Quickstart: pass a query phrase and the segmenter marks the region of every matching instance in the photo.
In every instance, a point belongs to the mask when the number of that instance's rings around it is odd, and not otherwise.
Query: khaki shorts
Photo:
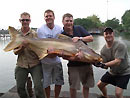
[[[87,88],[94,87],[94,80],[93,69],[91,65],[90,66],[86,66],[76,67],[68,67],[69,82],[70,88],[71,88],[75,89],[80,90],[81,84],[80,86],[80,81],[84,87],[89,87]]]

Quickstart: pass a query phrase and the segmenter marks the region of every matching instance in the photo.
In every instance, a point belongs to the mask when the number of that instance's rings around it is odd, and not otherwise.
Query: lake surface
[[[14,55],[12,51],[10,52],[4,52],[3,49],[8,43],[10,40],[11,39],[6,39],[6,40],[2,38],[0,38],[0,93],[4,93],[6,92],[15,85],[16,85],[14,74],[14,70],[16,65],[17,56],[15,55]],[[103,37],[104,36],[99,36],[95,35],[94,37],[94,41],[90,43],[89,44],[90,47],[98,53],[100,52],[100,50],[105,43],[105,41]],[[101,77],[107,70],[106,70],[99,68],[93,67],[94,71],[95,85],[95,87],[90,89],[90,92],[96,93],[100,93],[99,89],[97,88],[96,84]],[[68,74],[67,65],[66,67],[67,62],[66,60],[62,60],[64,73],[64,77],[65,83],[63,87],[62,88],[63,91],[69,91],[68,78]],[[116,37],[116,40],[118,40],[122,41],[126,44],[128,48],[129,57],[130,59],[130,40],[129,38],[121,37]],[[110,94],[114,95],[115,89],[113,86],[109,85],[107,86],[108,90],[108,94]],[[130,96],[130,93],[127,91],[130,91],[130,82],[128,85],[128,89],[124,91],[124,95],[129,96]]]

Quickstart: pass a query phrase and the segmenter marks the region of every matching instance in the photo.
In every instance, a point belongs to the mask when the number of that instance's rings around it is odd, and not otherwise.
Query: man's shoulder
[[[83,27],[79,25],[74,25],[74,28],[79,28],[79,29]]]
[[[61,26],[57,25],[56,24],[53,30],[55,33],[62,33],[63,32],[63,28]]]
[[[40,26],[37,30],[38,34],[40,32],[44,32],[48,29],[47,28],[46,24],[44,24]]]
[[[125,43],[121,41],[115,41],[114,43],[116,44],[114,46],[118,48],[126,48],[127,47]]]
[[[55,28],[62,30],[62,27],[59,25],[55,24]]]
[[[54,24],[56,27],[61,28],[61,26],[56,24]]]
[[[37,29],[41,29],[46,27],[45,26],[47,25],[43,24]]]
[[[74,25],[74,27],[83,27],[80,25]]]

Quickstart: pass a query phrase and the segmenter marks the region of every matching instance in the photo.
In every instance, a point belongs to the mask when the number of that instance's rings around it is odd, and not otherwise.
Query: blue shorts
[[[53,64],[48,64],[42,63],[43,75],[43,88],[46,88],[52,84],[59,85],[63,85],[64,84],[63,73],[62,64],[61,63]]]
[[[114,85],[115,86],[119,87],[123,89],[127,89],[127,85],[129,81],[130,77],[130,73],[129,75],[112,75],[108,72],[107,72],[102,76],[101,80],[102,82]]]

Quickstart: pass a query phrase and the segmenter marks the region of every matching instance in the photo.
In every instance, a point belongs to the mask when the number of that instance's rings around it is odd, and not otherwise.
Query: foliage
[[[91,16],[88,16],[87,19],[89,19],[95,24],[92,26],[95,26],[95,28],[101,27],[102,25],[100,19],[101,18],[99,18],[95,15]]]
[[[122,19],[122,23],[124,30],[126,33],[130,33],[130,10],[128,10],[123,14]]]
[[[119,24],[119,20],[115,18],[114,18],[110,20],[107,20],[105,23],[106,28],[107,27],[112,27],[113,29],[117,29],[120,25]]]
[[[84,27],[85,29],[90,30],[92,29],[101,27],[102,24],[101,23],[100,19],[95,15],[91,16],[90,16],[86,18],[81,18],[83,19],[79,18],[75,19],[74,22],[75,25],[80,25]]]

